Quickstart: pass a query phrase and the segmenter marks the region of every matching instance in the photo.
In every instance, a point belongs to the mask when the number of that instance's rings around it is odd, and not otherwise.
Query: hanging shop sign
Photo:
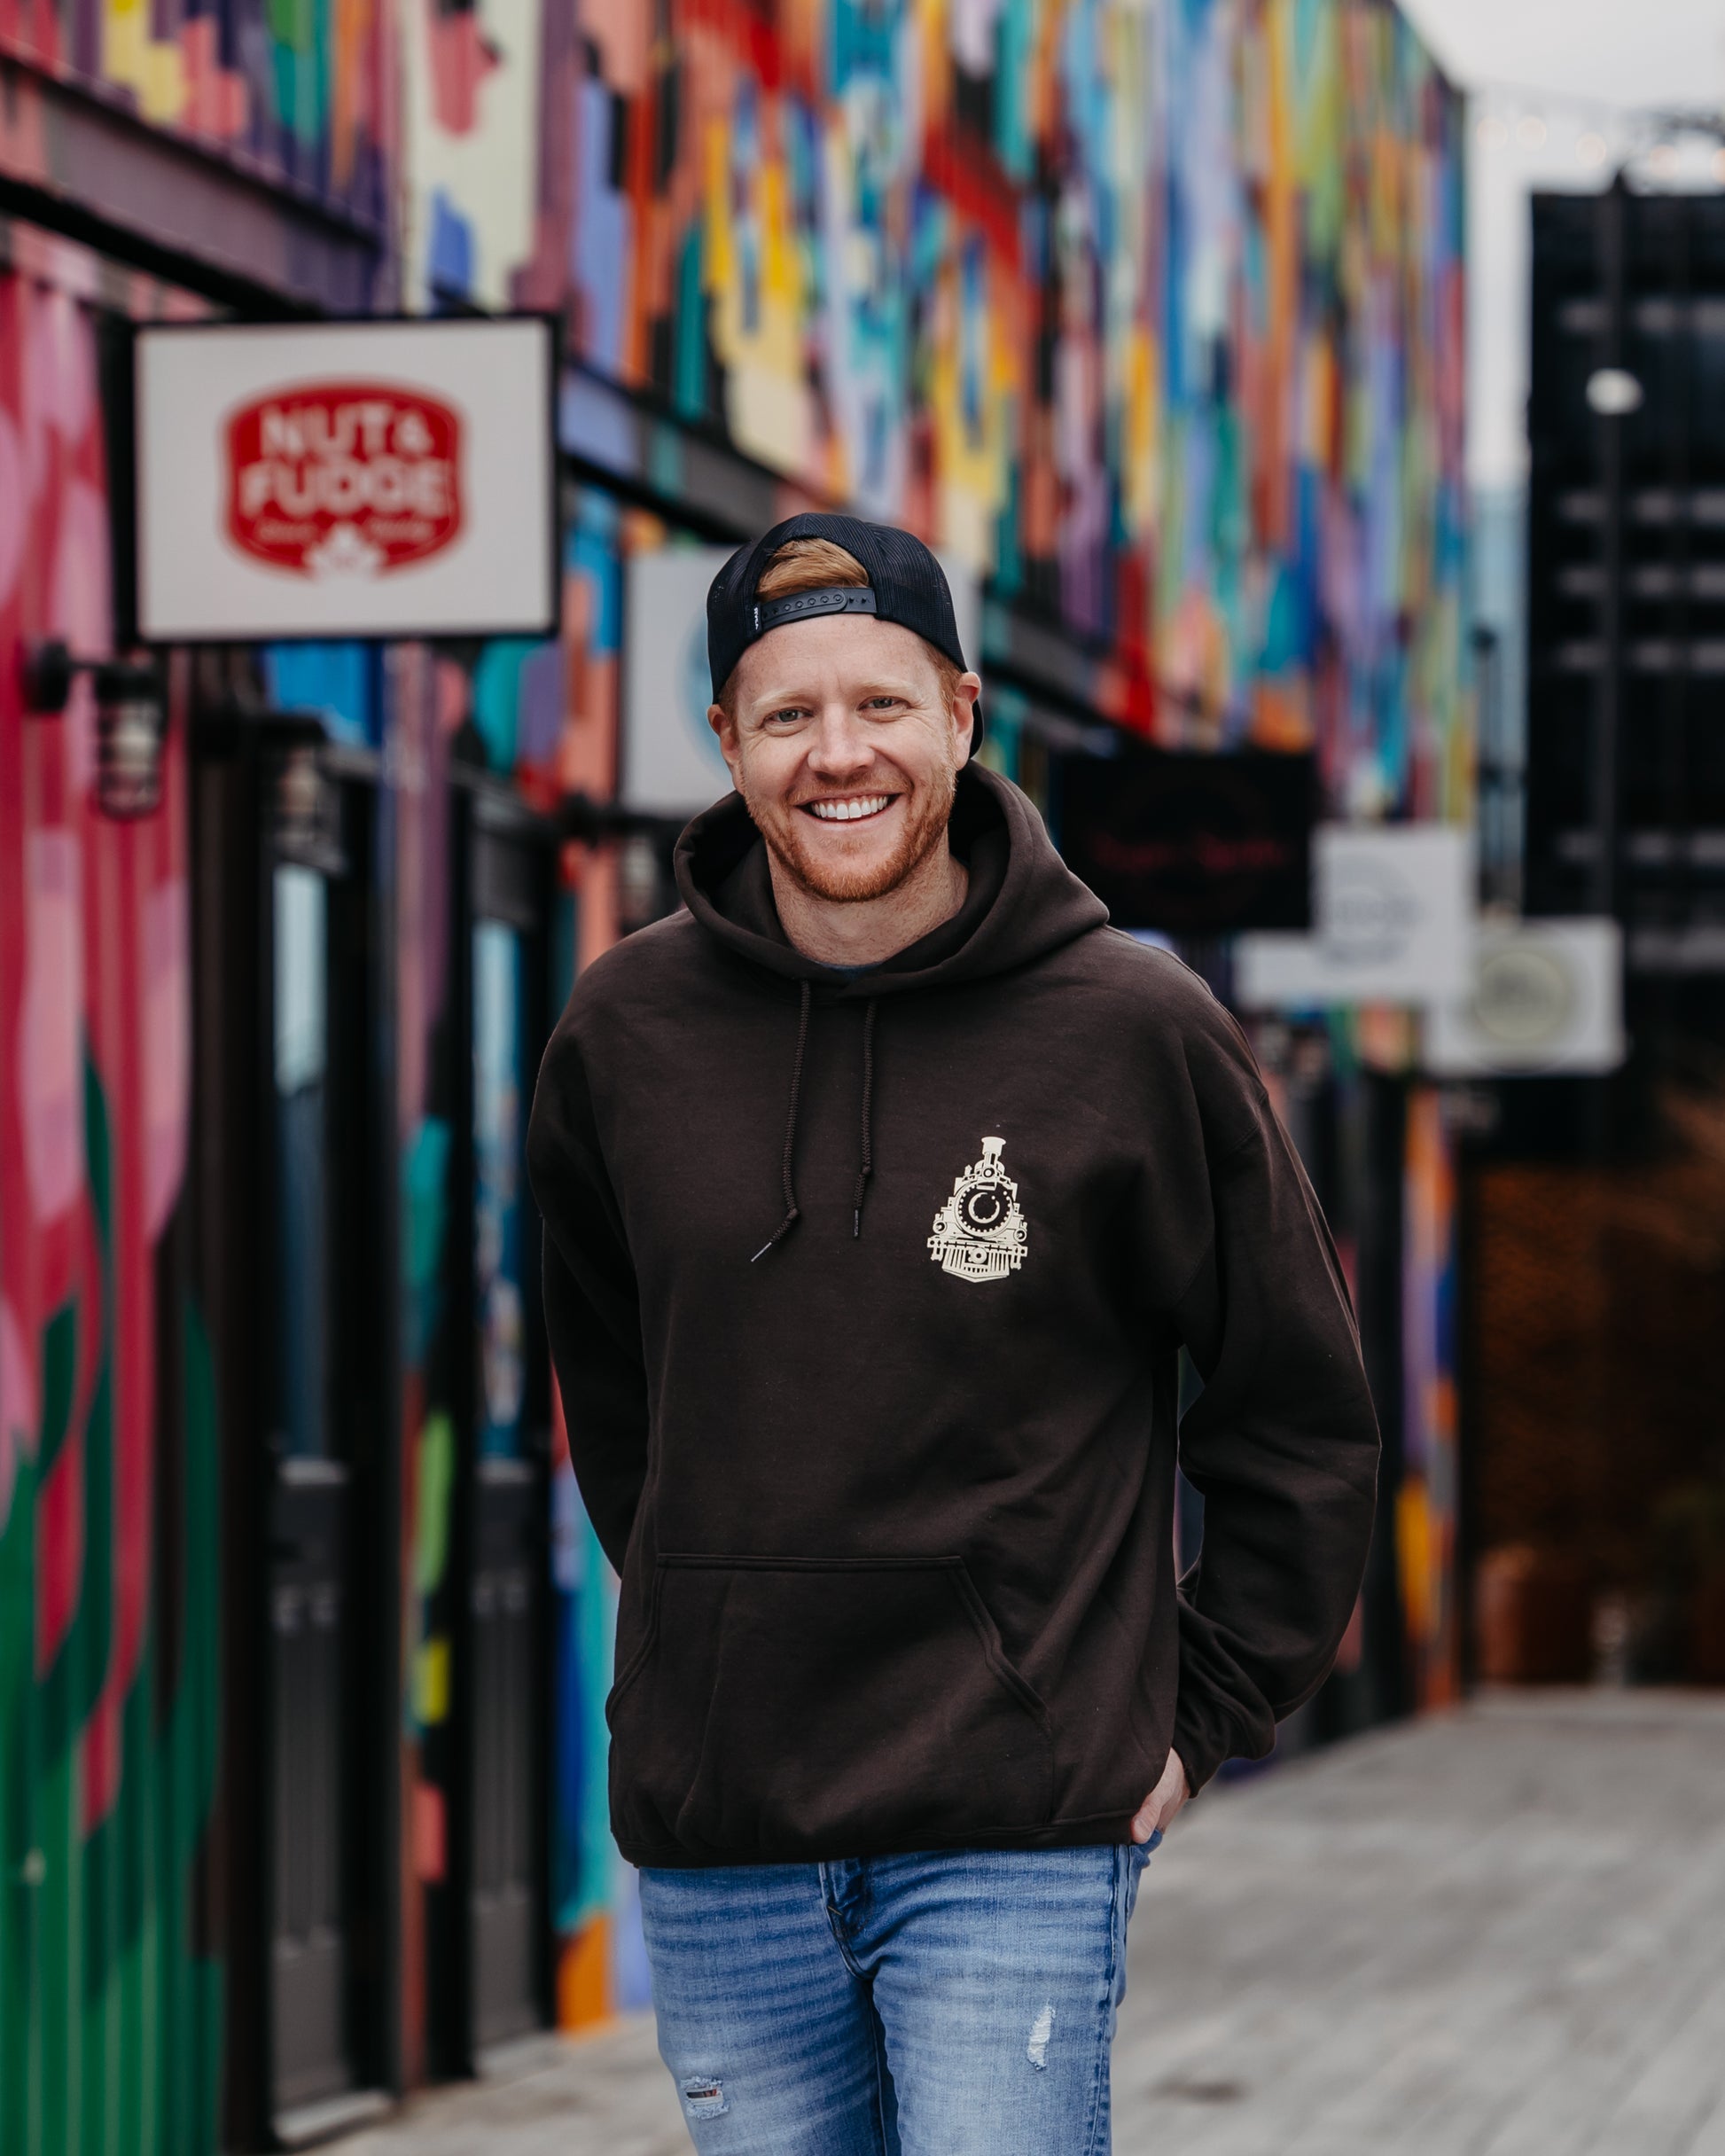
[[[1255,751],[1209,754],[1157,751],[1124,739],[1114,756],[1071,758],[1061,767],[1060,823],[1061,848],[1069,864],[1103,900],[1117,925],[1128,929],[1217,934],[1251,928],[1304,929],[1311,919],[1309,855],[1317,782],[1312,756]]]
[[[1424,1068],[1436,1076],[1586,1074],[1617,1069],[1627,1054],[1622,1021],[1622,935],[1618,923],[1608,918],[1549,918],[1501,926],[1480,924],[1471,986],[1464,998],[1432,1004],[1425,1018]]]
[[[149,324],[137,332],[135,373],[137,622],[146,642],[555,634],[558,617],[554,324],[540,317],[289,324]]]
[[[1459,827],[1430,824],[1363,827],[1324,825],[1315,834],[1313,862],[1314,926],[1310,934],[1254,933],[1241,937],[1235,950],[1235,987],[1237,1001],[1246,1009],[1309,1008],[1371,1002],[1424,1006],[1465,996],[1471,983],[1473,942],[1473,856],[1470,835]]]
[[[626,570],[624,713],[621,799],[633,812],[674,818],[691,816],[731,790],[730,776],[706,716],[712,699],[706,647],[706,601],[709,586],[732,549],[690,544],[642,551],[629,557]],[[944,554],[940,558],[951,593],[962,648],[974,666],[980,637],[980,596],[975,573]]]

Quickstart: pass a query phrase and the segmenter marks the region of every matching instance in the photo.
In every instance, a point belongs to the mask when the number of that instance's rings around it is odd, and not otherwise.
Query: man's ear
[[[960,763],[969,755],[972,744],[974,740],[975,707],[982,686],[980,676],[973,672],[966,672],[959,677],[954,694],[954,719],[956,727],[968,721]]]
[[[716,738],[728,765],[733,764],[738,750],[737,731],[734,720],[717,701],[707,707],[706,719]]]

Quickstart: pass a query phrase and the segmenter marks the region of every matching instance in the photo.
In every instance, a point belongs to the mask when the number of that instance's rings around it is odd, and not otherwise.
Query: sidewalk
[[[1131,1987],[1115,2051],[1116,2156],[1725,2156],[1725,1694],[1555,1692],[1490,1698],[1458,1714],[1379,1733],[1204,1799],[1175,1829],[1147,1875],[1133,1930]],[[547,2038],[515,2056],[512,2077],[422,2097],[395,2121],[337,2144],[347,2156],[687,2156],[689,2144],[645,2023],[574,2044]]]

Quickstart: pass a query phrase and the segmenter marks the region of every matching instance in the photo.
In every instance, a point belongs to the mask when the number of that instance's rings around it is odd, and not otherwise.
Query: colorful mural
[[[470,21],[486,58],[471,94],[428,102],[410,182],[426,291],[562,307],[578,355],[812,490],[915,527],[992,576],[994,590],[1112,650],[1112,715],[1175,739],[1319,745],[1337,808],[1354,813],[1460,814],[1470,777],[1462,619],[1461,107],[1402,19],[1382,0],[984,0],[947,8],[849,0],[659,0],[655,7],[585,0],[574,45],[546,18],[537,105],[523,18],[491,0]],[[537,218],[524,212],[524,177],[536,161]]]
[[[1434,1087],[1415,1087],[1408,1099],[1402,1265],[1404,1394],[1403,1428],[1404,1470],[1395,1504],[1396,1551],[1414,1703],[1421,1710],[1451,1705],[1460,1697],[1461,1668],[1456,1549],[1460,1500],[1458,1454],[1456,1168],[1453,1139],[1444,1124],[1442,1099]]]
[[[248,172],[308,194],[379,233],[390,221],[394,93],[391,6],[384,0],[0,0],[0,51],[50,74],[129,105],[140,120],[190,139],[214,156],[234,159]]]
[[[171,1254],[185,1168],[190,1073],[186,848],[182,730],[170,741],[166,807],[143,823],[108,823],[90,807],[95,715],[83,683],[61,716],[26,716],[10,666],[0,670],[0,2127],[8,2154],[213,2149],[222,2053],[220,1966],[199,1930],[192,1882],[214,1789],[217,1719],[216,1445],[207,1350]],[[92,318],[71,291],[89,265],[76,250],[43,250],[74,273],[59,284],[0,273],[0,651],[54,633],[86,654],[108,649],[107,512]]]

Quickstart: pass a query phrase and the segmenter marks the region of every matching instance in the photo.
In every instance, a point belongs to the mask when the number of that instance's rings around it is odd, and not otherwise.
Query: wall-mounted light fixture
[[[1641,382],[1634,374],[1620,367],[1610,366],[1596,369],[1587,379],[1585,393],[1588,407],[1600,417],[1626,418],[1639,410],[1644,402],[1644,391]]]
[[[274,838],[277,855],[335,875],[346,868],[340,789],[321,763],[325,732],[320,722],[305,715],[277,715],[272,735],[286,743],[276,775],[274,793]]]
[[[93,660],[75,658],[62,641],[53,640],[27,646],[21,672],[26,708],[42,715],[64,711],[76,674],[91,676],[96,703],[97,744],[96,802],[103,813],[119,819],[134,819],[154,812],[160,801],[162,754],[166,730],[166,704],[161,672],[155,660]]]

